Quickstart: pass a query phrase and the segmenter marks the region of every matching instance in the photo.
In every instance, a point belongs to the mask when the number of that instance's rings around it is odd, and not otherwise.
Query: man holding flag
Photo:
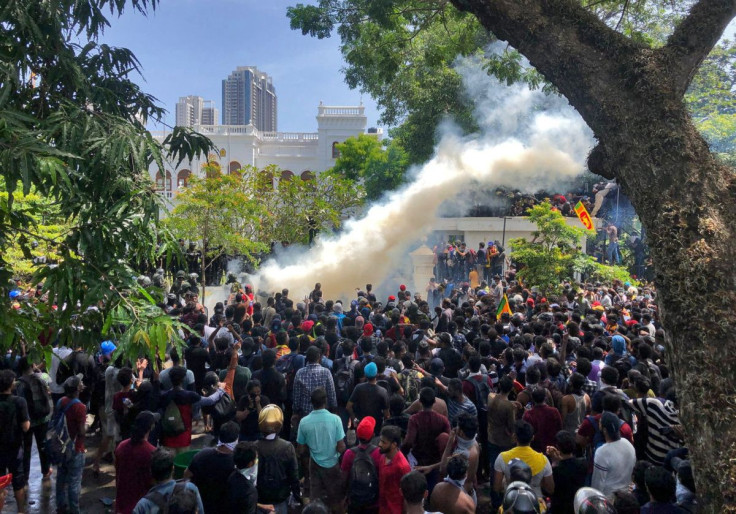
[[[508,313],[510,317],[513,314],[510,308],[508,299],[506,294],[503,293],[501,300],[498,305],[496,316],[497,320],[500,319],[503,313]]]

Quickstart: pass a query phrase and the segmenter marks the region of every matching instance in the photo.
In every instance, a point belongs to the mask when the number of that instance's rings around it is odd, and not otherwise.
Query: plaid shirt
[[[327,393],[328,407],[337,408],[336,394],[332,375],[328,369],[323,367],[319,364],[308,364],[304,367],[298,370],[295,376],[293,394],[294,392],[293,408],[295,413],[303,416],[312,412],[311,395],[314,390],[319,387],[324,387]]]
[[[591,380],[586,377],[586,381],[584,385],[582,386],[582,390],[586,393],[592,398],[593,394],[598,390],[598,386],[597,382]]]

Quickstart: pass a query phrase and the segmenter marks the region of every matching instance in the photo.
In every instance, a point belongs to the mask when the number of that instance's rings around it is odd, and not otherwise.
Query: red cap
[[[314,322],[310,320],[306,320],[301,324],[301,328],[305,333],[310,331],[313,327],[314,326]]]
[[[365,441],[373,438],[376,424],[376,420],[371,416],[365,416],[360,422],[357,427],[356,432],[358,439]]]
[[[404,291],[406,290],[406,286],[403,284],[402,283],[399,287],[400,291]]]
[[[373,325],[370,323],[365,323],[364,327],[363,328],[363,335],[367,337],[369,337],[373,335],[374,329]]]
[[[395,301],[396,299],[396,297],[392,295],[391,294],[388,298],[388,301]]]

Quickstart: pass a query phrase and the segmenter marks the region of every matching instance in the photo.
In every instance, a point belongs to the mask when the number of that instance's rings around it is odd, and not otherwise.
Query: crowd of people
[[[13,489],[19,512],[23,512],[29,475],[39,472],[46,481],[55,474],[57,513],[79,513],[86,435],[99,430],[102,441],[90,459],[94,480],[103,459],[113,458],[116,477],[115,513],[253,513],[257,512],[358,513],[464,513],[480,511],[512,513],[653,513],[698,512],[698,500],[678,412],[676,390],[665,361],[664,333],[659,324],[655,289],[626,283],[560,284],[560,292],[544,294],[533,287],[525,288],[511,276],[479,277],[449,292],[433,279],[422,294],[413,294],[404,286],[380,299],[369,284],[347,301],[325,299],[319,283],[304,299],[292,300],[288,290],[256,297],[252,287],[232,281],[229,301],[217,304],[208,317],[195,289],[182,286],[187,274],[181,272],[160,309],[188,326],[183,345],[171,344],[163,359],[143,357],[128,362],[112,340],[101,341],[96,353],[55,342],[49,367],[19,354],[0,375],[0,471],[13,476],[0,482]],[[211,433],[211,448],[191,450],[193,432]],[[33,440],[39,448],[40,470],[30,469]]]

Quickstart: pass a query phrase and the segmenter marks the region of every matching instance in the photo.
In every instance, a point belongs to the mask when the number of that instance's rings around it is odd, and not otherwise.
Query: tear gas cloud
[[[432,160],[411,170],[409,184],[369,207],[362,217],[347,221],[339,234],[321,238],[311,249],[299,248],[276,260],[266,261],[253,279],[257,288],[273,292],[288,286],[292,298],[301,298],[313,288],[315,282],[320,282],[326,298],[351,298],[355,296],[355,287],[370,282],[378,284],[390,274],[412,246],[430,232],[442,203],[474,188],[507,187],[531,193],[566,183],[585,169],[585,159],[593,143],[592,132],[565,99],[530,90],[523,84],[507,86],[488,76],[476,60],[469,58],[458,61],[457,68],[463,78],[467,93],[476,103],[475,115],[482,129],[480,134],[465,137],[448,121],[440,127],[440,140]]]

